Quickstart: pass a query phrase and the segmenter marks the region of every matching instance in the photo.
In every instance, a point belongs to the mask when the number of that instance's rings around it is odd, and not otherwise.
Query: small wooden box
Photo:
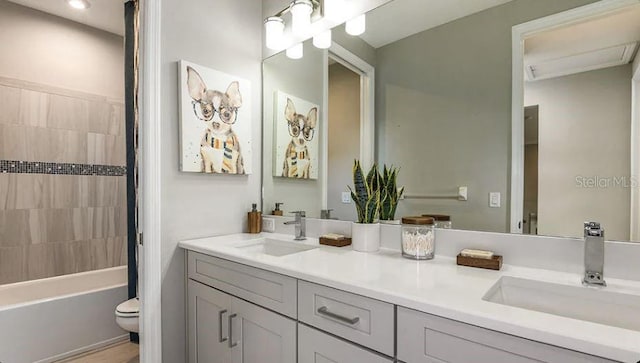
[[[472,267],[487,269],[496,270],[500,270],[503,262],[503,257],[498,255],[494,255],[492,259],[486,259],[469,257],[463,256],[460,253],[457,257],[457,265]]]
[[[335,240],[337,239],[332,239],[320,237],[320,243],[321,245],[325,245],[337,247],[342,247],[346,246],[351,245],[352,241],[351,238],[345,237],[346,238]]]

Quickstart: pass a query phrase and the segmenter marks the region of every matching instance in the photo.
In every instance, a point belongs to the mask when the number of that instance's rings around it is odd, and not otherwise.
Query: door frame
[[[329,65],[329,57],[356,73],[360,75],[360,159],[363,169],[366,170],[372,166],[375,162],[375,67],[337,43],[333,42],[331,46],[325,54],[323,67],[325,71],[323,82],[323,109],[328,111],[329,107],[328,101],[329,75],[328,69]],[[321,167],[322,172],[322,209],[328,209],[328,157],[324,157]],[[324,112],[322,118],[324,135],[328,135],[328,112]],[[328,156],[328,137],[323,138],[322,146]]]
[[[631,136],[631,174],[632,179],[630,183],[631,189],[630,233],[630,241],[640,241],[640,55],[636,55],[636,59],[633,65],[634,72],[632,78],[632,113]]]
[[[512,27],[512,117],[511,156],[510,205],[510,232],[521,234],[522,230],[524,195],[524,71],[524,43],[525,39],[545,31],[588,20],[622,10],[626,8],[640,4],[640,0],[602,0],[594,3],[521,24]],[[640,152],[640,141],[633,145],[632,154]],[[640,162],[634,158],[638,168],[640,171]]]
[[[141,161],[140,170],[142,209],[140,213],[140,229],[144,237],[139,239],[140,309],[140,363],[153,363],[162,361],[161,291],[162,281],[161,182],[161,125],[160,121],[161,99],[161,12],[162,0],[140,0],[140,85],[138,97],[140,101],[139,114],[140,120],[140,145]]]

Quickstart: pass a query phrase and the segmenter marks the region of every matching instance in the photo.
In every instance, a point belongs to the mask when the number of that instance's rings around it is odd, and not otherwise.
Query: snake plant
[[[399,169],[392,166],[388,167],[384,165],[383,173],[380,177],[380,220],[394,220],[398,201],[402,196],[404,192],[404,187],[399,189],[397,186],[397,178]]]
[[[353,170],[353,176],[354,188],[348,187],[351,193],[351,197],[355,204],[358,216],[358,223],[370,224],[374,222],[379,212],[380,206],[380,177],[377,166],[374,164],[368,174],[365,176],[359,161],[355,159]]]

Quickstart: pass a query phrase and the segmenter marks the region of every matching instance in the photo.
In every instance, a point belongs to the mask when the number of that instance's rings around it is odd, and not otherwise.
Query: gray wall
[[[357,215],[354,203],[344,204],[341,200],[342,192],[348,191],[347,185],[353,185],[352,176],[353,160],[360,158],[360,75],[350,70],[338,63],[329,66],[329,111],[328,178],[328,208],[333,209],[332,216],[342,220],[357,220]]]
[[[546,80],[525,83],[525,106],[539,105],[539,138],[538,233],[544,235],[582,237],[582,221],[593,220],[601,222],[606,229],[608,239],[629,241],[630,225],[630,188],[622,185],[603,184],[598,187],[590,187],[577,181],[576,177],[595,178],[630,178],[631,94],[631,65],[626,65]]]
[[[34,82],[109,97],[122,101],[124,97],[124,60],[123,40],[121,36],[93,28],[62,18],[5,1],[0,0],[0,23],[2,27],[0,34],[0,43],[3,49],[11,49],[11,51],[2,51],[0,59],[0,76]]]
[[[401,202],[398,209],[399,216],[424,212],[451,214],[456,228],[504,232],[508,230],[508,194],[510,158],[511,98],[511,26],[589,3],[594,0],[516,0],[507,4],[486,10],[404,39],[378,49],[376,56],[376,116],[377,158],[380,163],[390,163],[401,167],[399,183],[406,186],[409,194],[455,194],[457,186],[469,186],[469,200],[465,202],[440,200],[426,201],[406,200]],[[502,208],[488,208],[488,192],[502,193]]]
[[[325,112],[322,108],[323,102],[323,84],[325,73],[324,66],[325,51],[315,48],[308,39],[304,44],[304,57],[298,60],[290,59],[283,52],[266,59],[263,64],[263,116],[264,120],[263,137],[263,176],[264,212],[269,215],[277,203],[284,203],[284,211],[306,211],[308,217],[319,218],[323,203],[322,188],[324,172],[321,167],[326,156],[326,152],[323,147],[326,127],[325,123],[326,117]],[[275,141],[274,130],[276,117],[274,109],[275,104],[274,99],[277,90],[313,103],[320,106],[318,123],[314,134],[318,139],[318,179],[303,180],[278,177],[274,176],[274,169],[277,175],[281,175],[283,166],[275,163]],[[305,114],[308,110],[299,109],[298,112]]]
[[[247,79],[252,82],[252,94],[244,96],[253,98],[253,165],[260,166],[261,134],[261,51],[262,17],[261,2],[253,0],[220,0],[216,1],[200,0],[163,0],[162,5],[162,27],[161,31],[162,51],[162,117],[159,121],[162,125],[162,241],[147,241],[147,243],[161,243],[163,268],[162,297],[163,362],[185,362],[185,315],[184,252],[177,247],[178,242],[184,239],[241,232],[246,229],[246,214],[252,202],[260,202],[260,167],[255,167],[251,176],[208,175],[179,172],[178,111],[178,60],[183,59]]]

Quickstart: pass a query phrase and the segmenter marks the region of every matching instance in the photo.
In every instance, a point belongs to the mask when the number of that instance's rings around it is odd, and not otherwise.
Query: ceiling
[[[367,31],[360,37],[375,48],[378,48],[417,33],[490,8],[506,3],[512,0],[393,0],[393,1],[372,11],[367,14]]]
[[[528,80],[535,80],[529,70],[540,71],[538,79],[542,79],[571,74],[625,64],[632,62],[637,53],[638,45],[640,38],[640,6],[635,6],[630,9],[590,20],[541,33],[525,40],[525,51],[524,58]]]
[[[11,2],[35,9],[65,18],[96,28],[123,36],[124,34],[124,0],[88,0],[91,5],[88,9],[82,10],[77,10],[70,7],[65,0],[8,0]]]

